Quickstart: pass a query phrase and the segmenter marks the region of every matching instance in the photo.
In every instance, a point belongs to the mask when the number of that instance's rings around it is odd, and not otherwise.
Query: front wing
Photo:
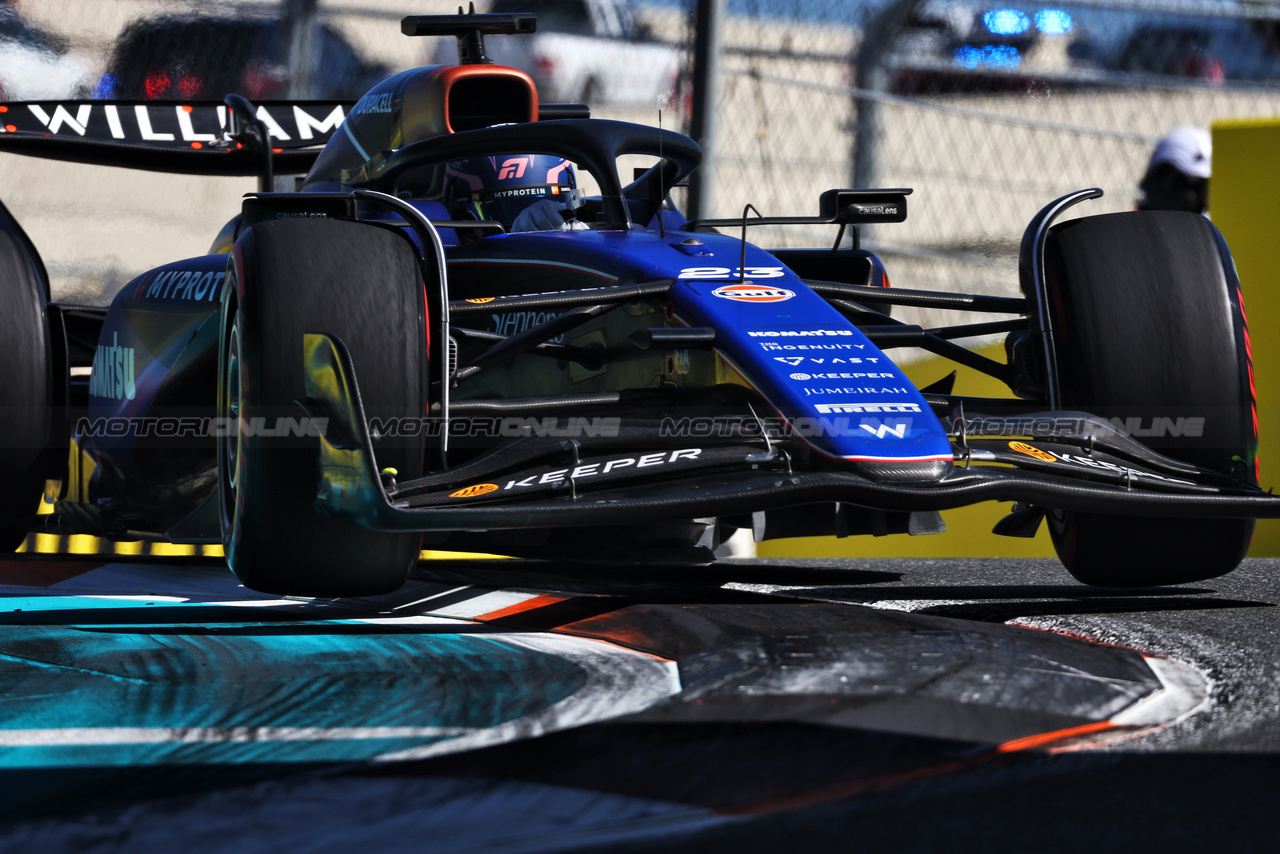
[[[780,444],[768,438],[693,439],[663,436],[656,423],[627,425],[605,435],[582,439],[532,435],[512,441],[464,465],[400,484],[379,470],[349,353],[338,338],[317,333],[305,336],[306,410],[313,419],[328,419],[319,439],[318,508],[329,515],[382,531],[451,531],[636,524],[715,516],[732,516],[820,502],[837,502],[887,512],[941,511],[993,499],[1049,509],[1120,515],[1207,518],[1280,518],[1280,498],[1225,476],[1156,454],[1101,420],[1083,413],[1041,413],[1009,419],[962,415],[952,421],[955,464],[937,480],[926,482],[884,482],[845,470],[800,470]],[[1040,424],[1054,427],[1052,435],[1038,435]]]

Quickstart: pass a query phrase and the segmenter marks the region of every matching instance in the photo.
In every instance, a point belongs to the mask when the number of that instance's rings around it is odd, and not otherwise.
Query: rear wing
[[[337,132],[356,101],[261,101],[255,107],[238,97],[237,110],[215,101],[166,102],[77,100],[0,103],[0,151],[81,163],[196,175],[241,176],[262,175],[264,153],[255,142],[263,136],[270,141],[271,167],[278,174],[299,174],[307,172],[330,137]]]

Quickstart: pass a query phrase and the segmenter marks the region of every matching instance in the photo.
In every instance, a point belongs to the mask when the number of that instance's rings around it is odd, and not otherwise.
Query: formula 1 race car
[[[105,309],[54,303],[37,251],[6,210],[0,216],[3,376],[5,490],[0,513],[7,548],[33,530],[222,545],[230,567],[249,588],[308,596],[369,595],[401,586],[423,547],[610,562],[708,563],[724,536],[748,528],[758,538],[937,531],[937,511],[987,500],[1015,502],[995,533],[1030,537],[1046,521],[1062,562],[1081,582],[1115,586],[1180,583],[1229,573],[1247,552],[1255,518],[1280,516],[1280,499],[1258,490],[1253,369],[1239,284],[1226,243],[1206,218],[1175,212],[1127,212],[1055,222],[1065,209],[1102,193],[1085,189],[1048,204],[1028,225],[1020,250],[1023,299],[889,288],[880,259],[857,246],[860,224],[904,221],[909,189],[829,190],[818,199],[819,216],[685,221],[668,197],[701,160],[698,144],[673,131],[589,118],[585,105],[542,105],[527,74],[484,62],[483,35],[533,29],[526,15],[406,17],[405,33],[457,36],[462,64],[411,69],[386,79],[355,104],[251,103],[233,94],[224,105],[99,102],[8,104],[0,151],[136,168],[260,177],[260,186],[203,255],[141,273]],[[546,175],[539,202],[564,189],[552,229],[515,232],[509,222],[480,216],[482,203],[520,199],[478,186],[450,202],[445,187],[457,162],[482,158],[509,176],[543,156],[568,159],[599,186],[591,195]],[[919,347],[1004,381],[1014,397],[959,397],[948,379],[916,389],[886,352]],[[753,225],[830,224],[832,248],[764,250],[746,240]],[[892,318],[892,306],[928,306],[997,315],[990,321],[927,330]],[[974,335],[1005,335],[1007,361],[988,359],[953,342]],[[273,173],[306,173],[298,192],[272,193]],[[622,155],[649,158],[629,183],[618,177]],[[45,485],[58,499],[53,514],[29,515]]]

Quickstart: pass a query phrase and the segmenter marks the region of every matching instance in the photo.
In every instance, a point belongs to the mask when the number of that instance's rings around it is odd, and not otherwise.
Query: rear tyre
[[[1205,218],[1194,214],[1162,211],[1118,213],[1070,221],[1054,228],[1046,245],[1046,282],[1055,328],[1059,383],[1064,408],[1088,411],[1123,425],[1159,453],[1255,482],[1256,421],[1247,334],[1239,286],[1225,241]],[[1070,573],[1084,583],[1102,586],[1145,586],[1184,583],[1220,576],[1234,569],[1248,552],[1254,520],[1123,517],[1074,512],[1049,514],[1050,531],[1057,553]]]
[[[27,536],[26,520],[37,512],[45,478],[39,459],[50,437],[53,396],[51,356],[44,288],[28,250],[12,233],[0,230],[0,358],[5,369],[0,372],[0,500],[0,552],[12,552]]]
[[[221,319],[218,403],[219,424],[246,424],[250,429],[229,430],[218,444],[219,487],[224,548],[230,567],[247,587],[271,593],[313,596],[353,596],[386,593],[402,585],[419,552],[420,535],[379,533],[320,513],[316,508],[318,439],[291,431],[280,437],[255,434],[254,424],[286,427],[304,415],[296,402],[304,400],[303,333],[319,331],[337,335],[349,349],[368,416],[423,416],[427,405],[426,321],[422,275],[415,249],[400,235],[382,227],[345,221],[313,219],[272,222],[252,227],[237,241],[230,258]],[[423,470],[424,439],[383,438],[374,443],[379,467],[394,467],[402,478],[419,476]]]

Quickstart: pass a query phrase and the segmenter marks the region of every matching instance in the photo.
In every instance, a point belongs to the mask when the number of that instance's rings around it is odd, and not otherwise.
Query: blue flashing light
[[[1072,31],[1073,21],[1071,15],[1064,10],[1056,9],[1044,9],[1035,13],[1035,26],[1042,32],[1048,35],[1063,35]]]
[[[1025,32],[1031,27],[1031,20],[1027,14],[1015,9],[1000,9],[984,13],[982,19],[989,32],[996,35],[1017,35]]]
[[[1016,47],[1006,45],[1002,46],[989,46],[984,49],[984,62],[987,67],[996,68],[1016,68],[1021,62],[1022,58]]]
[[[116,77],[110,73],[106,73],[99,79],[91,93],[90,97],[95,100],[109,100],[115,98],[118,87],[118,81]]]
[[[981,67],[1010,69],[1019,66],[1022,60],[1022,56],[1016,47],[1009,45],[986,45],[981,47],[966,45],[954,49],[953,54],[955,60],[958,65],[971,70]]]
[[[954,49],[954,56],[956,63],[968,69],[975,69],[981,64],[982,58],[982,52],[979,48],[969,45],[965,45]]]

